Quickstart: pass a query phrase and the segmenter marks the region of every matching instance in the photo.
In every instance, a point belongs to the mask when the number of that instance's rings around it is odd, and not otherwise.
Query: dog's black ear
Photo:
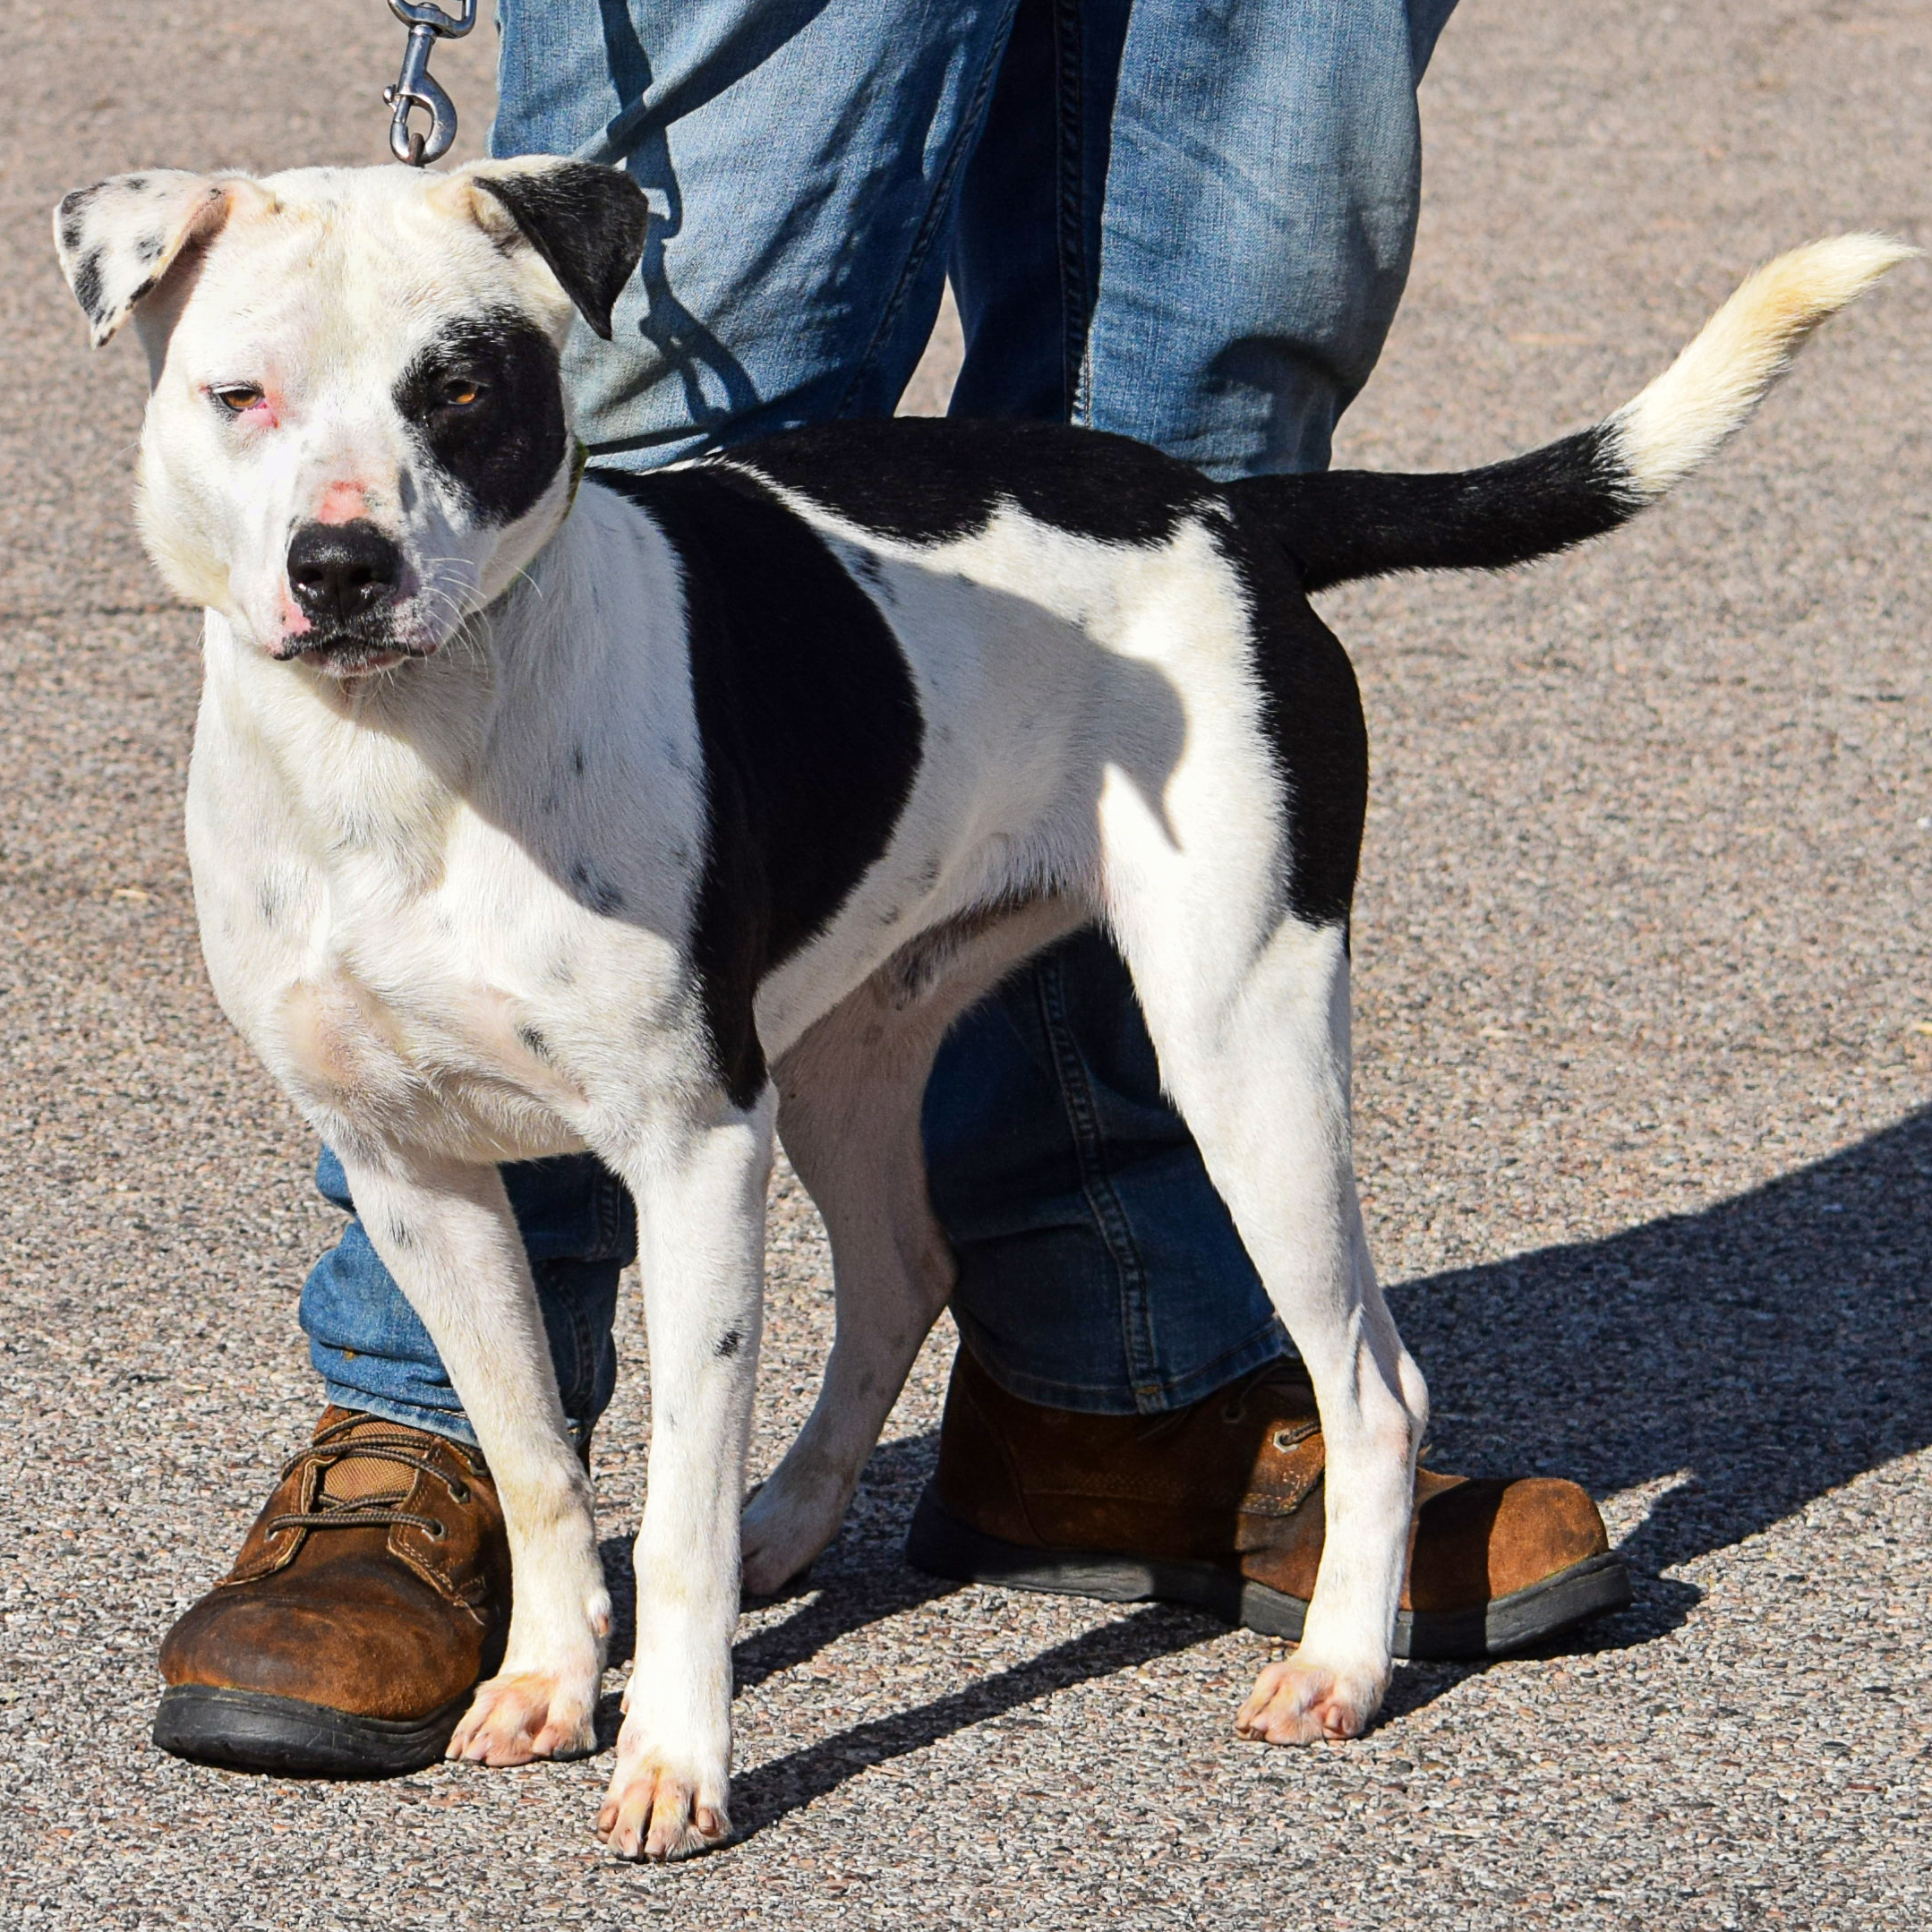
[[[54,236],[63,272],[89,321],[96,347],[107,342],[140,303],[156,291],[186,251],[211,241],[227,220],[241,177],[217,177],[175,170],[153,170],[115,176],[64,197],[54,213]]]
[[[480,164],[466,170],[475,187],[492,198],[548,267],[590,328],[604,340],[611,338],[613,305],[640,260],[650,215],[645,193],[627,173],[594,164],[529,157],[519,161]]]

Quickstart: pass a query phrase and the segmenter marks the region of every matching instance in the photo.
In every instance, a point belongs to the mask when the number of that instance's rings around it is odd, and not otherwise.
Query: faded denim
[[[639,469],[806,423],[890,413],[912,372],[952,272],[968,337],[953,413],[1065,420],[1140,437],[1221,476],[1325,466],[1334,423],[1372,369],[1406,278],[1420,186],[1415,86],[1454,0],[501,0],[501,88],[492,151],[571,153],[626,167],[646,190],[656,218],[609,346],[578,328],[566,362],[594,463]],[[1103,939],[1085,933],[1027,968],[959,1026],[935,1067],[924,1119],[935,1204],[962,1260],[954,1317],[992,1372],[1018,1395],[1093,1412],[1156,1411],[1190,1402],[1287,1346],[1184,1125],[1167,1104],[1124,972]],[[617,1275],[633,1247],[617,1184],[588,1158],[505,1170],[533,1257],[568,1414],[586,1429],[610,1397]],[[355,1222],[305,1287],[301,1317],[332,1399],[466,1438],[469,1429],[421,1327]],[[339,1167],[324,1156],[322,1191],[346,1207]]]

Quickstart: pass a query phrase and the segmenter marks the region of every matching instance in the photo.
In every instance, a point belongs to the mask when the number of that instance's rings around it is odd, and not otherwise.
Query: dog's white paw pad
[[[1337,1669],[1298,1654],[1264,1668],[1236,1719],[1236,1731],[1243,1738],[1275,1744],[1301,1744],[1344,1740],[1362,1734],[1379,1706],[1385,1686],[1383,1673]]]
[[[688,1858],[718,1847],[731,1835],[731,1825],[723,1791],[703,1791],[698,1781],[647,1762],[628,1770],[620,1763],[596,1820],[597,1835],[612,1852],[624,1859],[664,1862]]]
[[[470,1708],[459,1723],[445,1752],[448,1758],[501,1766],[524,1764],[537,1758],[586,1756],[594,1745],[591,1699],[552,1672],[519,1672],[496,1678],[479,1686]]]

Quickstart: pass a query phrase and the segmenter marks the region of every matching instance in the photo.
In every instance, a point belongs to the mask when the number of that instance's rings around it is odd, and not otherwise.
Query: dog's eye
[[[216,388],[210,393],[218,406],[230,415],[239,415],[260,405],[264,398],[264,392],[259,387],[230,384]]]
[[[439,390],[439,402],[443,407],[466,408],[476,402],[481,393],[480,385],[468,377],[449,377],[443,381]]]

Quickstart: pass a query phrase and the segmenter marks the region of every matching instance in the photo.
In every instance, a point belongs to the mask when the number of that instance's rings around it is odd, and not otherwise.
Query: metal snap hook
[[[455,17],[421,0],[389,0],[391,11],[410,30],[398,80],[384,90],[383,98],[393,109],[390,134],[391,153],[406,165],[421,167],[441,158],[451,147],[458,126],[454,101],[428,71],[429,57],[438,39],[459,38],[470,31],[475,21],[476,0],[463,0],[461,14]],[[418,107],[427,113],[430,124],[426,132],[412,129],[409,119]]]

